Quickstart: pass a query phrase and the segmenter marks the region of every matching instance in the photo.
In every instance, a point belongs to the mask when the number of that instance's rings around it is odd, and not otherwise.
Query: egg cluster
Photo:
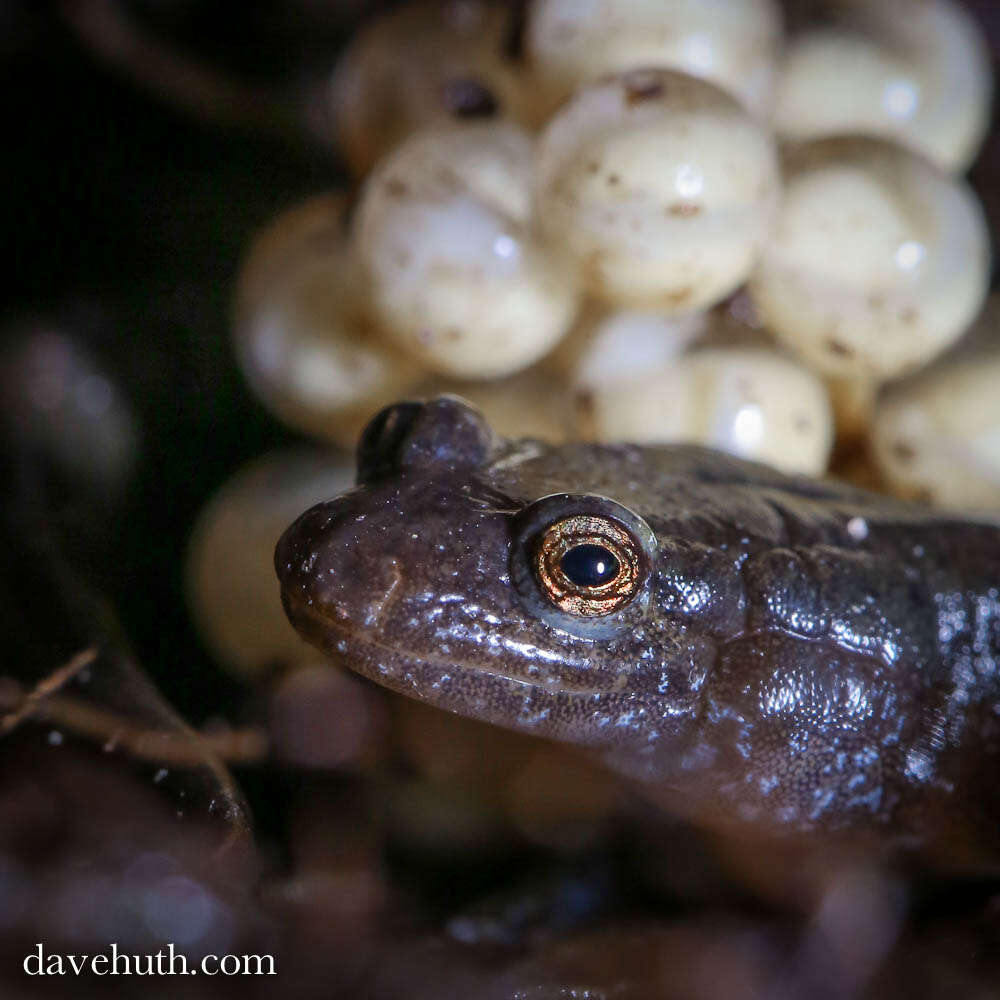
[[[280,418],[315,437],[349,446],[370,413],[398,396],[455,391],[482,407],[499,432],[516,436],[702,443],[799,473],[825,473],[836,440],[869,440],[885,483],[953,505],[1000,501],[1000,407],[984,373],[1000,366],[988,348],[974,361],[936,363],[975,322],[987,295],[991,252],[983,210],[961,174],[976,154],[987,124],[991,84],[988,55],[975,23],[954,0],[827,0],[816,26],[786,34],[777,0],[533,0],[518,24],[511,5],[487,0],[416,1],[371,20],[348,46],[333,74],[328,94],[339,146],[359,185],[357,200],[326,194],[286,213],[262,234],[247,261],[238,295],[235,340],[251,387]],[[985,444],[965,447],[968,432]]]

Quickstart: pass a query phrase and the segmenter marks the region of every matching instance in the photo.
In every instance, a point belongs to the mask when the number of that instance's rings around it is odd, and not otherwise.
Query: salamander
[[[371,421],[358,444],[358,487],[305,512],[280,538],[275,557],[286,614],[303,637],[377,684],[455,713],[586,748],[676,813],[720,830],[771,835],[856,834],[882,843],[941,848],[992,865],[1000,843],[1000,523],[959,516],[866,492],[838,482],[791,476],[702,447],[502,440],[475,409],[454,396],[391,405]]]

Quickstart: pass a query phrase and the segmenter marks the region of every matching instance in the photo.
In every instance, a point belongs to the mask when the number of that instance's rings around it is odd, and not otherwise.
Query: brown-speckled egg
[[[687,312],[719,301],[744,281],[770,231],[780,188],[775,148],[769,135],[732,97],[704,81],[670,71],[646,70],[622,74],[584,88],[552,119],[539,139],[535,175],[535,199],[540,225],[549,239],[577,262],[589,293],[615,308]]]
[[[342,197],[321,195],[279,216],[258,238],[244,266],[237,295],[234,332],[237,357],[249,385],[265,405],[288,424],[317,437],[352,447],[357,425],[412,386],[422,374],[409,359],[382,339],[368,313],[365,290],[344,229]]]
[[[892,138],[921,152],[944,169],[957,172],[968,167],[977,152],[988,125],[992,86],[989,53],[978,26],[961,5],[950,0],[884,0],[878,3],[854,4],[841,22],[807,31],[789,43],[779,73],[773,116],[775,128],[783,138],[799,141],[829,135],[860,133]]]
[[[767,244],[749,284],[757,309],[771,330],[816,371],[829,375],[880,380],[916,370],[953,343],[975,317],[986,295],[989,269],[989,238],[981,206],[969,187],[918,155],[883,141],[864,138],[823,139],[799,147],[788,156],[783,200],[775,233]]]
[[[356,217],[357,248],[371,286],[372,305],[392,340],[424,366],[440,374],[468,378],[494,378],[525,368],[552,348],[571,326],[578,306],[578,288],[572,269],[541,245],[533,229],[530,208],[532,140],[523,130],[507,122],[434,128],[414,135],[378,167],[368,180]]]
[[[355,175],[362,175],[400,142],[421,128],[439,121],[482,119],[505,116],[520,120],[531,114],[536,102],[526,79],[508,51],[514,25],[511,4],[491,0],[416,0],[384,13],[371,21],[354,37],[337,65],[329,90],[336,134],[342,153]]]
[[[775,65],[782,33],[780,6],[769,0],[595,0],[537,0],[530,7],[526,36],[527,55],[542,97],[549,106],[555,106],[581,86],[613,72],[652,67],[674,69],[708,80],[740,98],[753,112],[765,113],[770,101]]]

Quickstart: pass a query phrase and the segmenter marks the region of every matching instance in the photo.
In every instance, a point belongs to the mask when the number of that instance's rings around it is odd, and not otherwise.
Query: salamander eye
[[[614,500],[596,494],[554,494],[539,499],[520,512],[514,522],[511,555],[511,581],[524,608],[547,623],[583,638],[609,638],[635,627],[645,614],[650,590],[648,586],[657,548],[656,537],[642,518]]]
[[[622,525],[608,518],[588,515],[578,515],[556,521],[540,536],[535,557],[535,571],[544,592],[551,602],[563,611],[585,617],[597,617],[609,614],[626,604],[636,593],[640,580],[640,546]]]

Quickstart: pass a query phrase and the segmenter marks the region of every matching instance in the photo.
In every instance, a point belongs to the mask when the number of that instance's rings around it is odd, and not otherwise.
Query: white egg
[[[757,114],[767,110],[772,92],[775,62],[782,35],[780,8],[773,0],[536,0],[530,7],[525,41],[530,65],[544,99],[552,108],[582,86],[610,73],[653,67],[678,70],[706,79],[735,95]]]
[[[591,309],[588,316],[583,317],[569,337],[543,363],[576,391],[614,382],[668,366],[707,330],[708,313],[698,312],[675,316],[649,311],[611,311]]]
[[[798,363],[771,349],[752,347],[697,348],[658,368],[628,378],[595,383],[579,393],[582,427],[598,440],[698,444],[722,450],[742,458],[763,462],[787,472],[820,475],[826,468],[833,439],[832,412],[824,383]]]
[[[906,496],[916,496],[950,508],[1000,508],[1000,310],[993,299],[969,337],[949,355],[915,375],[885,387],[877,401],[871,431],[872,450],[880,471],[896,491]]]
[[[189,541],[186,564],[187,599],[201,636],[220,663],[237,676],[253,677],[273,667],[291,665],[316,658],[310,647],[299,637],[285,616],[274,570],[274,548],[282,532],[307,508],[351,488],[354,482],[354,462],[343,453],[299,449],[267,455],[238,470],[212,497],[200,513]]]
[[[961,6],[948,0],[884,0],[876,4],[854,5],[843,24],[811,30],[792,40],[784,57],[776,91],[773,121],[782,138],[799,141],[817,137],[852,133],[885,136],[915,149],[948,171],[963,171],[975,157],[988,125],[992,86],[988,49],[978,27]]]
[[[616,308],[687,312],[719,301],[744,281],[770,231],[779,192],[778,166],[772,138],[732,98],[706,82],[670,71],[639,71],[616,76],[581,90],[548,124],[538,143],[534,196],[540,225],[545,234],[577,262],[589,294]]]
[[[381,339],[367,312],[364,286],[349,247],[343,222],[343,199],[322,195],[282,215],[259,237],[243,269],[236,302],[235,337],[236,353],[247,381],[264,404],[288,424],[312,435],[352,446],[358,424],[412,386],[421,374],[409,359]]]
[[[330,87],[330,102],[339,147],[355,175],[365,174],[379,159],[416,130],[441,120],[506,115],[521,121],[536,104],[524,75],[506,52],[513,25],[511,4],[486,0],[452,0],[448,2],[416,0],[388,11],[368,22],[351,41],[337,65]]]
[[[578,307],[578,288],[573,271],[542,245],[531,228],[530,209],[531,138],[509,122],[437,127],[414,135],[377,168],[369,178],[355,219],[358,251],[370,283],[374,309],[392,340],[426,367],[440,374],[469,378],[496,378],[523,369],[549,351],[570,328]]]
[[[785,192],[774,236],[770,239],[750,280],[750,291],[767,326],[816,371],[833,376],[881,380],[917,369],[946,348],[966,330],[986,296],[989,268],[989,236],[981,206],[969,188],[914,153],[875,139],[847,138],[814,141],[794,150],[786,163]]]

